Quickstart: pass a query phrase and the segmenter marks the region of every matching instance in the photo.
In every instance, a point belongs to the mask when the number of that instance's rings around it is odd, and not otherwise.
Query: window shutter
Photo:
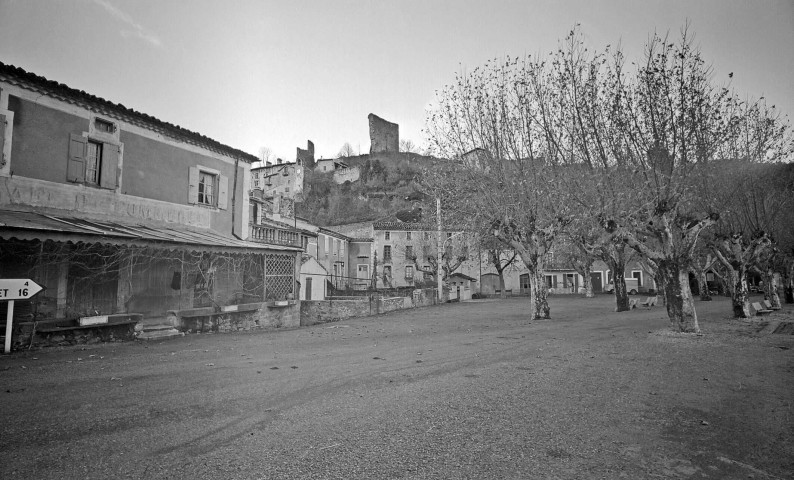
[[[102,188],[115,189],[117,185],[117,179],[119,156],[119,148],[117,145],[105,143],[102,149],[102,158],[100,176],[100,185]]]
[[[85,182],[85,154],[87,142],[87,139],[80,135],[70,134],[69,153],[67,169],[67,181],[74,182]]]
[[[218,202],[217,206],[221,209],[227,209],[228,201],[228,185],[229,181],[227,177],[223,175],[219,175],[218,198]]]
[[[0,113],[0,167],[6,164],[6,160],[3,154],[4,146],[5,131],[6,121],[6,116]]]
[[[188,202],[190,204],[198,204],[198,193],[199,173],[199,169],[196,167],[189,167],[189,179]]]
[[[553,288],[555,288],[556,289],[558,285],[557,278],[557,276],[555,275],[551,278],[553,278]]]

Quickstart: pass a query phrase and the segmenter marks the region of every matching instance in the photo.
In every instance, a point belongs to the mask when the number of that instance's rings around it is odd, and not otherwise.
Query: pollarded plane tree
[[[792,146],[787,122],[772,108],[768,108],[763,101],[745,104],[735,133],[723,147],[723,155],[728,158],[715,165],[714,178],[719,180],[714,185],[712,199],[722,207],[723,213],[710,244],[713,252],[725,268],[731,288],[732,305],[734,316],[744,318],[751,316],[747,278],[748,272],[757,272],[764,278],[768,299],[779,307],[779,297],[777,293],[775,270],[785,272],[786,244],[791,235],[791,210],[793,209],[791,168],[775,162],[790,155]]]
[[[721,147],[735,131],[739,116],[738,109],[727,88],[715,86],[711,81],[712,73],[693,44],[691,36],[685,27],[678,42],[674,43],[655,34],[646,45],[645,56],[633,78],[622,73],[615,80],[620,95],[615,98],[617,120],[627,146],[626,165],[634,190],[633,198],[634,206],[621,232],[627,244],[656,265],[658,278],[663,282],[668,316],[673,329],[682,332],[700,332],[697,316],[689,284],[689,272],[695,247],[702,231],[718,221],[719,213],[703,195],[710,188],[704,188],[711,180],[709,167]]]
[[[634,195],[634,179],[626,164],[627,148],[621,123],[622,115],[614,110],[619,107],[622,88],[620,81],[623,70],[623,58],[621,50],[607,46],[602,52],[597,52],[586,46],[577,26],[561,41],[558,49],[545,60],[538,62],[528,61],[532,66],[523,70],[525,74],[523,81],[538,99],[537,121],[543,132],[547,147],[547,156],[557,172],[564,202],[570,207],[569,214],[573,220],[569,236],[585,255],[601,259],[608,265],[613,275],[616,311],[629,311],[630,305],[624,276],[626,266],[634,252],[626,245],[621,234],[621,229],[637,204]]]
[[[773,307],[780,307],[781,303],[778,291],[781,278],[789,303],[794,302],[791,297],[792,279],[794,272],[794,163],[766,165],[763,173],[759,175],[759,181],[763,190],[761,196],[767,200],[757,207],[757,216],[770,216],[773,220],[768,223],[766,230],[770,238],[771,246],[762,253],[751,270],[761,275],[764,288],[763,292],[765,296],[771,303]]]
[[[500,297],[505,299],[506,295],[505,272],[512,270],[518,270],[518,254],[513,250],[505,248],[502,242],[491,236],[487,236],[481,239],[479,247],[480,251],[485,253],[488,266],[496,270],[499,282]]]
[[[527,85],[522,83],[524,64],[515,59],[491,61],[469,73],[458,74],[455,83],[437,92],[436,104],[428,113],[426,128],[430,143],[436,154],[448,160],[423,176],[426,192],[441,200],[442,211],[454,222],[465,226],[467,231],[492,235],[507,248],[516,252],[530,273],[531,318],[550,318],[544,275],[544,259],[567,221],[564,203],[558,202],[557,178],[544,155],[544,137],[535,120],[537,101]]]
[[[432,285],[436,286],[439,272],[437,233],[424,232],[415,232],[422,237],[410,245],[403,247],[403,252],[407,261],[411,262],[416,272],[422,273],[424,277],[432,279]],[[441,236],[441,260],[442,282],[446,283],[450,276],[461,268],[463,264],[470,259],[470,250],[469,240],[464,232],[445,232]]]

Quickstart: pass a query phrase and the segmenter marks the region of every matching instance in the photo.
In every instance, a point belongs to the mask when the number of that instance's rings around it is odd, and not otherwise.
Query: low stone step
[[[167,328],[163,328],[151,329],[147,328],[138,334],[137,338],[141,340],[149,340],[166,338],[179,336],[183,336],[185,334],[170,326],[167,326]]]

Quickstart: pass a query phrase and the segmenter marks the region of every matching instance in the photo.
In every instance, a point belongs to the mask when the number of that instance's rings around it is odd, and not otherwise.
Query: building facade
[[[250,238],[249,215],[250,164],[256,157],[180,127],[8,65],[0,65],[0,278],[33,278],[45,291],[17,310],[21,319],[56,320],[132,312],[148,317],[163,317],[170,311],[294,298],[300,245]]]

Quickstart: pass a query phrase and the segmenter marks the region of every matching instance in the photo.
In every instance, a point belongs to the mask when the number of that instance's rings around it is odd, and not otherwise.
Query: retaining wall
[[[300,325],[304,326],[337,321],[347,318],[369,316],[407,308],[413,308],[432,305],[436,304],[435,289],[416,289],[410,297],[382,297],[375,295],[368,296],[335,298],[319,301],[302,301],[300,309]]]

